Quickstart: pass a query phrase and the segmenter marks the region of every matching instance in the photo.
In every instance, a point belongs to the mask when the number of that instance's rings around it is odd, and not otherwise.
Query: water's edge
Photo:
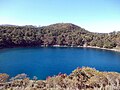
[[[14,47],[15,46],[11,47],[5,47],[8,48],[26,48],[27,47],[27,48],[40,47],[66,47],[71,48],[69,47],[75,48],[73,47],[78,48],[85,48],[98,49],[111,51],[118,52],[120,52],[120,48],[113,48],[111,49],[107,48],[103,48],[95,46],[74,46],[60,45],[56,45],[48,46],[43,45],[39,46],[25,46],[26,47],[22,46]],[[4,49],[6,48],[1,48],[0,46],[0,49]]]

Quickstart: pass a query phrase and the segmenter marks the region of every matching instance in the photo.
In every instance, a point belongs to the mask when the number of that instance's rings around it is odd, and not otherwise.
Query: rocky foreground
[[[27,74],[20,74],[13,78],[9,79],[9,75],[5,74],[0,74],[0,90],[120,90],[120,73],[114,72],[100,72],[92,68],[86,67],[82,67],[84,68],[78,68],[76,69],[69,75],[59,73],[58,75],[51,77],[47,77],[46,80],[37,80],[37,79],[35,76],[33,80],[31,80],[25,75]]]

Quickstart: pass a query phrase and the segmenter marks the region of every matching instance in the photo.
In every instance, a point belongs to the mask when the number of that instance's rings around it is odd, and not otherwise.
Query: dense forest
[[[38,27],[30,25],[23,26],[7,25],[0,25],[0,48],[11,47],[17,47],[34,46],[51,46],[55,45],[78,46],[95,46],[103,48],[111,48],[120,47],[120,32],[102,33],[96,33],[90,32],[86,30],[85,29],[73,24],[69,23],[56,23],[58,24],[53,24],[48,26],[44,26]]]

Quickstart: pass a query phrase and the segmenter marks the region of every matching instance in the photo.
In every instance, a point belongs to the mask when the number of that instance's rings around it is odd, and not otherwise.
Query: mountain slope
[[[37,27],[30,25],[23,26],[5,25],[1,25],[0,28],[0,46],[1,48],[10,47],[14,47],[37,46],[49,46],[58,45],[75,46],[81,46],[85,45],[90,46],[94,46],[108,48],[112,48],[119,47],[120,45],[120,32],[114,32],[107,34],[109,33],[93,33],[86,30],[85,29],[73,24],[69,23],[58,23],[50,25],[47,26]]]

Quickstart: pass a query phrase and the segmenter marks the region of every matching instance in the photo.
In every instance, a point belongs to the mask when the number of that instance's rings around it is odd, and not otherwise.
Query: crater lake
[[[10,75],[10,77],[13,77],[17,75],[18,74],[24,73],[28,75],[28,77],[32,78],[33,76],[37,76],[39,80],[40,79],[46,79],[46,77],[56,75],[61,72],[62,73],[70,74],[72,71],[78,67],[91,67],[101,71],[111,71],[120,72],[120,53],[118,52],[111,51],[105,50],[96,49],[86,48],[80,48],[62,47],[37,47],[31,48],[14,48],[0,49],[0,73],[6,73]]]

